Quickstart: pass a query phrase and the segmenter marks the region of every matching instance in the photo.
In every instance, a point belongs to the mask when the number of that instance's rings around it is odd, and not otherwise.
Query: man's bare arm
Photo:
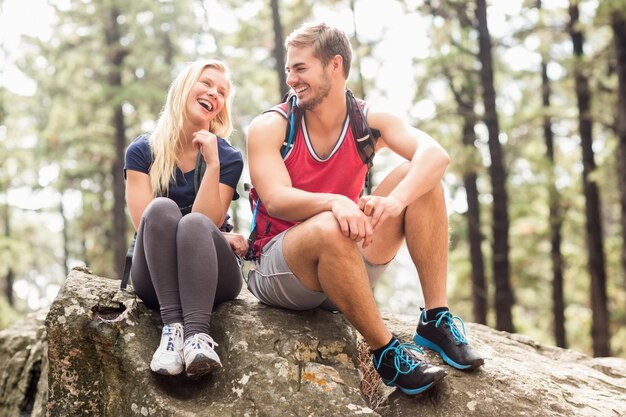
[[[370,126],[380,130],[382,139],[385,146],[389,147],[392,151],[408,160],[410,164],[408,173],[391,192],[386,198],[363,197],[358,204],[366,214],[372,216],[372,226],[376,227],[378,223],[390,217],[396,216],[411,203],[438,185],[442,179],[449,162],[449,157],[445,150],[431,137],[425,133],[408,125],[398,117],[389,113],[377,112],[369,112],[367,118]]]
[[[355,203],[345,196],[327,193],[312,193],[297,189],[292,186],[290,178],[280,152],[280,148],[284,140],[286,125],[286,120],[276,113],[265,113],[254,120],[249,128],[248,137],[248,157],[251,179],[265,207],[270,215],[287,220],[296,222],[303,221],[325,211],[331,211],[337,219],[345,235],[357,241],[364,239],[368,244],[371,238],[371,227],[367,218]]]

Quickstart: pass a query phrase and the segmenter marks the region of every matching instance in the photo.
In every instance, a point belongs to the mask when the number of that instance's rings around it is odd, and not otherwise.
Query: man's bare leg
[[[373,244],[362,250],[367,260],[375,264],[383,264],[389,262],[396,254],[405,237],[408,249],[418,273],[427,309],[447,306],[446,286],[448,253],[448,222],[443,188],[440,184],[410,204],[399,218],[389,219],[374,231]],[[387,196],[404,177],[408,170],[408,163],[400,166],[390,173],[373,192],[373,196]]]
[[[418,273],[423,291],[426,310],[438,307],[447,307],[447,270],[449,239],[449,230],[443,186],[439,185],[409,205],[405,211],[404,222],[404,227],[407,246]]]
[[[285,236],[283,242],[283,254],[291,270],[308,289],[319,291],[324,291],[333,302],[365,339],[370,346],[375,369],[387,385],[396,386],[405,393],[411,395],[420,393],[430,388],[444,377],[447,373],[441,368],[427,364],[414,357],[411,349],[392,336],[385,326],[377,309],[363,262],[356,243],[343,235],[333,214],[327,212],[319,214],[291,229]]]
[[[323,291],[365,339],[373,350],[385,345],[390,341],[392,336],[382,320],[374,299],[365,267],[355,242],[343,235],[333,214],[328,211],[317,215],[294,227],[285,235],[283,243],[283,254],[290,269],[309,290]]]
[[[447,306],[446,286],[448,251],[448,223],[443,186],[440,184],[411,203],[398,218],[388,220],[374,231],[373,243],[362,251],[369,261],[376,264],[386,263],[394,257],[404,235],[411,256],[419,275],[426,306],[426,311]],[[455,327],[453,316],[447,311],[432,311],[445,320],[442,325],[438,325],[439,321],[431,318],[429,322],[420,320],[413,340],[418,344],[438,352],[446,363],[458,369],[466,370],[480,367],[484,362],[482,356],[471,347],[459,329],[451,330]],[[387,196],[406,174],[408,165],[403,165],[390,173],[372,195]]]

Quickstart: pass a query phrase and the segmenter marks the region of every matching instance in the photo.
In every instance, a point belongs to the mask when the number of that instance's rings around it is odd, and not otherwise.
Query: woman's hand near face
[[[193,144],[200,150],[207,165],[215,164],[219,164],[219,159],[217,141],[217,136],[207,130],[202,130],[198,131],[193,134]]]
[[[248,242],[241,234],[235,233],[231,233],[223,232],[224,237],[225,237],[234,253],[242,257],[246,255],[248,251]]]

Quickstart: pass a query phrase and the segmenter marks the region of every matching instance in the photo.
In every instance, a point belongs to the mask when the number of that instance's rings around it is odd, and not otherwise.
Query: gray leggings
[[[183,323],[186,338],[196,333],[209,333],[210,319],[213,309],[223,302],[234,299],[239,293],[242,287],[242,274],[236,257],[221,232],[209,218],[199,213],[191,213],[183,217],[177,204],[172,199],[160,197],[152,201],[146,209],[139,225],[131,272],[133,287],[137,295],[151,308],[160,310],[162,320],[164,324]]]

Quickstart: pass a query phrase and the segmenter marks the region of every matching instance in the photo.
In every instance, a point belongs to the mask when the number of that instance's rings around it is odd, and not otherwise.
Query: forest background
[[[125,147],[138,135],[151,129],[163,105],[168,85],[185,62],[210,56],[225,60],[230,67],[236,87],[234,114],[236,130],[229,140],[245,154],[245,134],[251,119],[278,101],[285,91],[283,37],[305,21],[324,21],[339,26],[351,36],[355,57],[348,86],[375,106],[391,110],[437,139],[453,157],[445,178],[450,218],[449,297],[455,313],[468,320],[526,334],[539,341],[600,356],[626,356],[626,122],[626,0],[519,0],[511,1],[409,0],[133,0],[0,0],[0,329],[30,312],[50,305],[70,268],[82,265],[103,276],[119,277],[132,230],[125,208],[122,170]],[[374,293],[382,311],[416,315],[423,301],[415,271],[404,248]],[[247,236],[251,214],[243,184],[250,177],[244,172],[239,199],[230,207],[237,230]],[[375,159],[374,184],[399,160],[383,150]]]

